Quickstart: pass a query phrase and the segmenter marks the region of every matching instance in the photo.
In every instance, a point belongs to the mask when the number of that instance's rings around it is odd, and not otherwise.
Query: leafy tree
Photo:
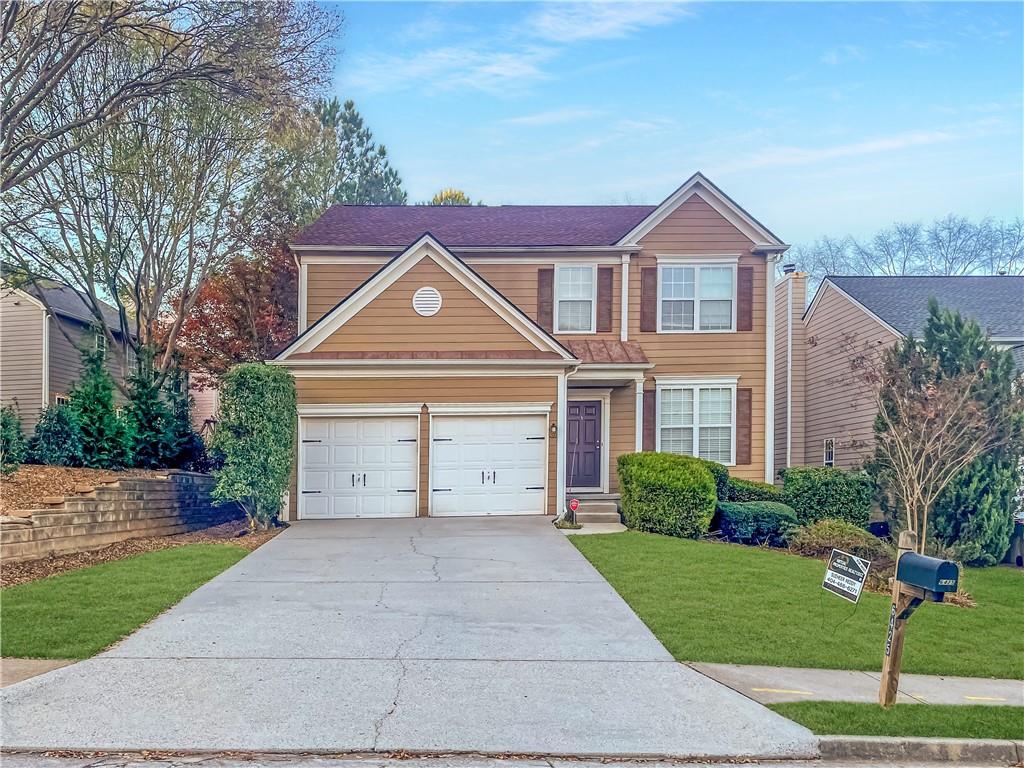
[[[264,529],[274,524],[279,513],[282,496],[288,486],[293,468],[293,444],[296,426],[296,395],[294,381],[289,373],[278,367],[255,363],[237,365],[223,377],[220,395],[220,421],[214,435],[213,448],[223,454],[223,468],[216,472],[217,483],[212,494],[221,502],[237,502],[247,514],[251,527]]]
[[[82,438],[82,464],[87,467],[116,469],[131,465],[131,448],[133,439],[126,422],[119,417],[115,409],[113,380],[106,368],[104,352],[86,349],[82,351],[83,369],[82,376],[70,394],[69,405],[80,427]]]
[[[400,176],[387,159],[387,151],[385,147],[374,142],[372,132],[365,125],[352,100],[346,100],[339,110],[337,98],[328,102],[322,101],[317,103],[317,112],[325,128],[334,131],[338,146],[338,154],[336,166],[338,178],[334,193],[334,202],[353,204],[390,205],[404,205],[407,201],[407,193],[402,189]]]
[[[230,262],[223,272],[211,278],[199,292],[193,311],[182,326],[179,344],[187,368],[198,375],[202,383],[214,383],[234,365],[243,362],[260,362],[270,358],[295,336],[297,328],[297,270],[293,258],[284,247],[273,249],[266,258],[240,257]]]
[[[3,406],[0,410],[0,475],[6,476],[11,474],[17,470],[25,458],[25,441],[19,418],[15,410],[9,406]]]
[[[433,206],[465,206],[472,205],[472,202],[467,194],[461,190],[455,188],[447,187],[440,190],[434,195],[429,204]]]
[[[29,444],[29,456],[32,463],[57,466],[81,466],[83,459],[83,441],[81,429],[74,411],[68,405],[51,405],[44,409],[41,415]]]
[[[876,452],[872,467],[890,514],[902,518],[907,529],[916,533],[922,553],[929,542],[929,523],[937,511],[937,504],[953,483],[978,460],[989,460],[1006,449],[1019,456],[1018,446],[1024,427],[1024,381],[1013,379],[1010,355],[989,349],[976,323],[940,309],[932,300],[925,342],[908,337],[882,353],[875,364],[867,357],[853,363],[875,390],[879,414],[875,424]],[[948,517],[936,526],[944,537],[970,532],[974,527]],[[982,530],[991,530],[991,524],[979,520]]]

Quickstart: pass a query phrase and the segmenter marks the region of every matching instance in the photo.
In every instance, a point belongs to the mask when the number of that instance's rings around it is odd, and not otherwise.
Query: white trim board
[[[634,246],[687,200],[696,195],[707,203],[756,245],[784,246],[781,240],[734,202],[701,173],[697,172],[667,198],[649,215],[619,241],[618,245],[627,247]]]
[[[400,277],[425,258],[429,258],[458,281],[539,350],[555,352],[564,360],[576,362],[571,353],[486,282],[482,277],[456,257],[430,234],[425,234],[404,252],[393,259],[373,276],[298,337],[274,359],[279,362],[287,360],[293,353],[312,351],[382,293]]]
[[[426,403],[428,412],[433,415],[549,415],[554,402],[535,402],[489,403]]]
[[[421,412],[422,404],[399,403],[389,404],[301,404],[297,406],[297,412],[300,417],[339,417],[350,416],[354,417],[416,415]]]

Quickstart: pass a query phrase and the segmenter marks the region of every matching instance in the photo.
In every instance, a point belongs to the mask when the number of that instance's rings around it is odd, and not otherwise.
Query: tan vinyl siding
[[[321,264],[307,264],[307,326],[313,324],[377,271],[383,265],[383,260],[379,263]]]
[[[636,400],[634,387],[630,386],[613,388],[610,397],[611,410],[610,414],[609,479],[608,488],[611,493],[619,493],[619,484],[617,472],[617,460],[620,455],[636,452],[636,431],[635,412]]]
[[[776,424],[775,435],[775,465],[778,470],[787,466],[787,427],[791,428],[789,465],[802,465],[805,460],[805,414],[806,358],[807,350],[805,329],[802,319],[806,304],[806,273],[795,273],[786,277],[775,286],[775,308],[776,322],[775,343],[776,357],[775,380]],[[787,330],[792,326],[791,349],[787,352]],[[792,413],[787,423],[787,399],[792,403]],[[789,296],[792,290],[791,313],[787,316],[790,304]],[[787,377],[790,393],[787,398]]]
[[[94,332],[91,327],[60,316],[53,316],[49,324],[49,359],[50,367],[49,390],[49,403],[53,403],[57,395],[67,395],[80,379],[82,371],[81,349],[85,348],[92,349],[94,342]],[[107,369],[116,382],[124,382],[124,376],[120,351],[111,346],[108,350],[106,361]],[[115,386],[114,397],[119,406],[126,401],[123,395]]]
[[[536,350],[535,346],[525,338],[430,257],[425,257],[346,323],[317,347],[317,351],[464,351],[495,350]],[[434,286],[442,295],[442,307],[436,315],[423,318],[412,309],[412,298],[415,291],[423,286]]]
[[[556,419],[557,376],[475,377],[453,377],[337,378],[296,378],[298,404],[362,404],[495,403],[540,402],[552,404],[549,425]],[[423,412],[421,425],[419,494],[420,514],[426,514],[429,472],[429,443],[425,436],[427,413]],[[556,510],[557,440],[548,433],[548,487],[547,512],[552,515]],[[296,499],[296,478],[293,471],[291,498]]]
[[[27,433],[32,431],[38,419],[42,404],[43,368],[43,326],[44,310],[24,297],[5,289],[0,294],[0,401],[5,406],[12,406],[17,410],[23,429]]]
[[[486,280],[534,321],[538,321],[538,270],[554,268],[554,262],[546,264],[517,264],[501,263],[489,264],[480,259],[471,266]],[[586,334],[555,334],[556,338],[563,343],[568,340],[595,338],[618,339],[620,335],[621,301],[621,264],[601,264],[596,267],[610,267],[614,270],[612,298],[612,328],[610,332]],[[584,265],[588,263],[584,257],[577,261],[573,260],[571,265]]]
[[[695,197],[684,203],[641,240],[641,253],[631,260],[629,305],[630,311],[629,338],[640,343],[646,355],[657,366],[647,374],[646,390],[654,390],[654,377],[675,375],[692,377],[738,376],[738,387],[752,389],[751,464],[729,468],[734,475],[753,480],[763,480],[765,456],[766,294],[767,264],[765,258],[750,253],[752,242],[704,201]],[[657,333],[640,331],[641,269],[657,266],[656,254],[740,255],[739,267],[753,267],[753,324],[750,332],[706,333]]]
[[[835,289],[831,284],[826,283],[806,327],[806,443],[804,463],[811,465],[822,465],[823,440],[830,437],[835,438],[835,466],[848,469],[855,466],[870,454],[873,446],[873,424],[876,413],[873,393],[865,383],[858,380],[851,370],[851,359],[867,351],[879,351],[898,340],[897,336]]]

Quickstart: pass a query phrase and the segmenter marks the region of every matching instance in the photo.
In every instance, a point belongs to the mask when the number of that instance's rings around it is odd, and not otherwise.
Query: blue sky
[[[822,235],[865,235],[896,220],[927,220],[950,213],[1005,218],[1022,215],[1024,20],[1021,3],[919,4],[860,3],[558,4],[524,3],[339,3],[345,21],[335,82],[338,97],[353,99],[401,173],[413,201],[422,201],[444,186],[455,186],[488,203],[656,203],[699,169],[787,241],[802,244]]]

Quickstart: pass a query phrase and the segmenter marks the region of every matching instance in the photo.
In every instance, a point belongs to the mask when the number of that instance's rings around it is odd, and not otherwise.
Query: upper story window
[[[736,266],[732,264],[720,265],[659,265],[659,302],[658,331],[663,332],[710,332],[733,331],[736,326]]]
[[[556,333],[594,333],[596,325],[596,267],[592,265],[585,266],[558,266],[555,270],[555,321],[554,325]]]
[[[102,331],[98,330],[94,333],[94,351],[101,353],[105,356],[107,351],[107,339],[105,334]]]

